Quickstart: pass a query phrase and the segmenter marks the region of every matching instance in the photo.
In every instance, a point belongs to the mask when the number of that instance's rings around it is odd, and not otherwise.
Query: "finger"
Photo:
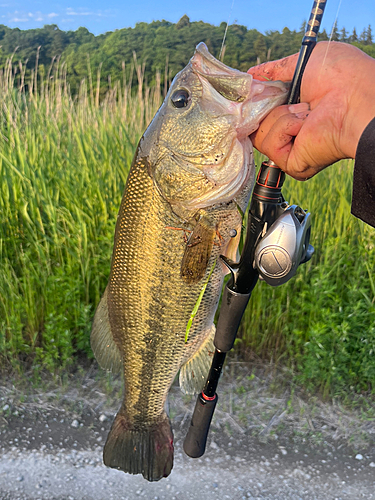
[[[290,153],[293,147],[293,143],[294,139],[300,131],[306,117],[301,117],[288,112],[283,114],[274,122],[269,129],[267,124],[265,124],[265,128],[260,128],[259,132],[253,134],[252,139],[255,147],[267,156],[278,165],[281,169],[286,170]],[[266,122],[267,118],[263,121]]]
[[[274,125],[282,116],[291,114],[289,109],[287,105],[283,105],[285,106],[280,106],[275,108],[264,118],[260,124],[258,129],[251,135],[251,139],[255,147],[260,150],[263,141],[271,129]]]
[[[295,54],[276,61],[267,62],[249,69],[248,72],[256,79],[280,80],[285,81],[291,81],[293,76],[298,58],[298,54]]]

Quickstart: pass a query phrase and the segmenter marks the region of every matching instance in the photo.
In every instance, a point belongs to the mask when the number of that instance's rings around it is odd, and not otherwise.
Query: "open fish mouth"
[[[261,82],[253,79],[251,75],[229,67],[215,58],[208,50],[207,46],[202,42],[196,47],[196,51],[191,61],[193,71],[202,79],[206,80],[217,93],[225,99],[228,109],[233,112],[236,107],[242,119],[239,124],[238,130],[242,131],[241,136],[249,135],[255,131],[265,116],[275,107],[285,103],[288,95],[290,84],[279,81],[275,81]]]
[[[215,58],[208,50],[207,46],[202,41],[196,48],[192,61],[192,66],[195,72],[207,80],[216,91],[226,99],[233,102],[243,102],[249,94],[251,88],[252,76],[229,67]]]
[[[158,143],[163,149],[163,155],[170,160],[165,162],[154,161],[154,181],[167,201],[173,205],[175,211],[182,209],[192,210],[204,208],[233,200],[244,187],[246,183],[250,185],[254,176],[254,167],[252,145],[249,137],[258,127],[262,119],[275,107],[287,101],[288,86],[281,82],[262,82],[254,80],[251,75],[228,67],[210,54],[205,44],[200,43],[189,63],[174,79],[160,116],[164,118],[158,137]]]

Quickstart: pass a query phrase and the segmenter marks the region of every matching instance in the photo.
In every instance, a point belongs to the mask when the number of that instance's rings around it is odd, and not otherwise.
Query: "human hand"
[[[251,138],[255,147],[266,155],[288,174],[299,180],[306,180],[334,162],[344,158],[354,158],[360,136],[367,125],[375,116],[375,60],[354,46],[337,42],[320,42],[315,47],[307,64],[302,80],[300,99],[300,104],[277,107],[262,121],[258,130],[252,134]],[[272,62],[267,62],[247,70],[256,79],[265,79],[288,81],[292,79],[298,58],[298,53],[286,58]]]

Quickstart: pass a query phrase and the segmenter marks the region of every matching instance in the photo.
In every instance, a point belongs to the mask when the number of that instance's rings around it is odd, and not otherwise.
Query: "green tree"
[[[348,33],[344,26],[340,32],[339,40],[342,42],[347,42],[348,40]]]
[[[332,29],[330,36],[330,39],[333,41],[339,41],[339,35],[337,26],[337,22],[335,22]]]
[[[202,22],[191,22],[186,13],[176,24],[163,20],[150,23],[139,23],[133,28],[122,29],[95,36],[82,26],[75,31],[62,31],[56,24],[46,25],[40,29],[24,30],[12,29],[0,24],[0,69],[5,67],[6,61],[13,55],[14,70],[19,72],[19,63],[27,64],[27,76],[35,67],[37,54],[41,71],[47,72],[53,60],[59,58],[65,65],[68,81],[73,93],[78,91],[81,81],[87,79],[91,70],[91,79],[96,85],[96,76],[100,69],[102,94],[108,86],[109,76],[111,81],[136,79],[134,52],[136,57],[137,64],[144,65],[144,81],[149,85],[153,84],[158,71],[167,86],[172,77],[185,66],[193,54],[197,44],[202,41],[206,43],[210,51],[215,57],[219,57],[226,25],[225,21],[218,26]],[[259,61],[281,58],[299,51],[306,24],[305,20],[297,32],[286,27],[281,31],[268,31],[264,34],[254,29],[249,30],[244,26],[234,23],[228,27],[225,43],[224,63],[244,71]],[[363,50],[370,54],[374,48],[371,26],[364,29],[359,40],[355,28],[349,37],[345,27],[338,31],[336,24],[333,31],[333,39],[357,44]],[[318,40],[329,40],[326,30],[322,30]]]
[[[356,29],[354,26],[352,33],[349,38],[349,42],[351,43],[356,42],[358,41],[358,37],[357,34]]]
[[[187,26],[190,26],[190,21],[189,17],[185,14],[186,15],[183,15],[177,23],[176,25],[176,29],[180,29]]]
[[[330,38],[325,29],[323,29],[318,35],[319,42],[320,41],[328,41]]]
[[[372,30],[370,25],[368,25],[365,36],[365,42],[364,40],[365,45],[371,45],[372,43]]]
[[[259,63],[264,61],[266,60],[267,50],[266,36],[259,34],[254,44],[254,48],[256,55],[258,61],[259,59]]]

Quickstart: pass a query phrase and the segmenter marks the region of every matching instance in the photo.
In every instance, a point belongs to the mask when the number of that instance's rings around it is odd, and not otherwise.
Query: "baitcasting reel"
[[[311,223],[310,214],[305,211],[298,206],[292,205],[287,207],[282,215],[275,221],[262,238],[255,249],[254,264],[259,273],[259,278],[264,280],[270,285],[277,286],[285,283],[294,276],[299,265],[308,261],[313,256],[314,248],[309,244],[311,228]]]

